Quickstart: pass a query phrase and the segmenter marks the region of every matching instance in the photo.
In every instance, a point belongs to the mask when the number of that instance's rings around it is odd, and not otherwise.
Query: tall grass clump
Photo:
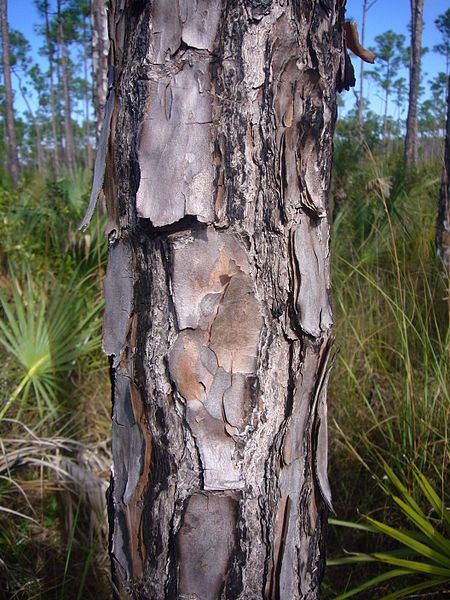
[[[351,179],[340,186],[341,201],[334,213],[332,237],[332,267],[336,341],[338,353],[334,372],[330,382],[331,449],[332,459],[330,470],[333,482],[336,508],[339,519],[354,521],[361,514],[371,515],[375,512],[382,522],[395,519],[373,478],[383,479],[383,460],[396,472],[405,474],[408,493],[419,494],[417,483],[407,465],[412,464],[440,491],[444,503],[448,503],[447,468],[449,460],[448,431],[450,407],[449,338],[446,285],[440,272],[435,250],[435,229],[440,169],[428,164],[408,173],[399,155],[374,156],[365,143],[360,149],[364,156],[352,171]],[[352,530],[336,530],[332,528],[331,543],[333,553],[339,556],[339,547],[354,551],[357,543],[368,552],[367,539],[356,538]],[[348,584],[352,587],[367,578],[357,568],[347,571],[348,581],[344,578],[336,584],[336,571],[329,573],[324,596],[332,598]],[[382,545],[386,540],[380,535],[374,542]],[[403,525],[401,515],[395,525]]]

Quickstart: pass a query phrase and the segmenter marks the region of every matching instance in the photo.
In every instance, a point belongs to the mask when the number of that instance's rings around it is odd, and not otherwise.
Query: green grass
[[[409,473],[408,490],[413,496],[421,493],[417,483],[406,466],[413,462],[448,503],[448,488],[445,476],[449,460],[448,431],[450,400],[448,308],[446,284],[439,270],[435,250],[435,226],[439,188],[439,168],[426,165],[409,174],[395,156],[378,159],[366,148],[366,155],[355,168],[352,181],[346,186],[346,197],[335,217],[332,234],[332,271],[336,342],[338,349],[336,364],[330,383],[331,457],[330,471],[338,519],[353,521],[361,514],[376,515],[390,526],[401,527],[405,516],[392,515],[372,477],[383,478],[383,459],[396,471]],[[365,581],[370,573],[375,577],[384,576],[382,571],[359,564],[339,575],[328,569],[323,596],[334,599],[341,592]],[[358,545],[368,553],[368,540],[356,537],[353,529],[331,532],[330,551],[333,557],[342,555],[342,548],[353,549]],[[371,541],[380,547],[386,542],[380,534]],[[385,579],[385,593],[396,589]]]
[[[402,489],[394,495],[404,502],[407,495],[442,536],[443,505],[449,506],[448,482],[450,390],[447,285],[438,270],[434,241],[440,167],[426,164],[414,172],[406,172],[399,155],[378,156],[365,147],[355,148],[354,141],[343,153],[338,142],[333,188],[342,198],[334,219],[332,235],[332,272],[337,357],[330,383],[330,475],[338,521],[357,522],[356,527],[331,527],[329,549],[332,560],[353,551],[351,567],[328,568],[321,597],[333,599],[374,577],[378,586],[371,598],[394,594],[407,585],[424,586],[428,582],[416,576],[411,584],[405,582],[412,569],[398,560],[421,562],[412,556],[398,556],[399,541],[388,534],[408,528],[409,516],[393,498],[394,483],[388,473],[402,474]],[[91,525],[99,510],[88,496],[80,501],[85,462],[100,481],[108,479],[109,391],[107,368],[99,347],[101,288],[106,252],[101,218],[96,218],[85,235],[76,231],[88,198],[89,176],[80,170],[73,179],[63,175],[55,181],[33,175],[17,192],[0,188],[0,356],[3,366],[0,376],[0,550],[0,594],[26,600],[36,599],[109,598],[105,533]],[[391,564],[391,575],[386,575],[386,556],[398,562]],[[73,466],[70,477],[61,460]],[[359,156],[348,171],[349,157]],[[422,508],[424,498],[430,506]]]
[[[378,481],[379,487],[401,514],[402,519],[406,522],[408,529],[390,526],[383,522],[368,516],[364,516],[364,524],[330,519],[330,525],[348,528],[353,531],[380,534],[394,541],[397,548],[392,550],[364,552],[348,552],[345,557],[328,560],[328,566],[333,572],[333,567],[377,562],[387,566],[385,572],[372,578],[339,595],[335,600],[344,600],[377,587],[381,584],[395,579],[401,582],[400,589],[382,596],[384,600],[392,600],[405,597],[415,592],[427,590],[443,590],[450,585],[450,512],[446,507],[443,499],[435,490],[433,486],[414,464],[409,464],[407,473],[402,474],[402,482],[385,461],[381,460],[384,471],[384,478]],[[408,473],[421,491],[421,507],[415,499],[409,487],[402,483]],[[387,479],[390,486],[383,480]]]
[[[110,464],[109,437],[109,389],[107,368],[100,347],[101,313],[102,309],[101,282],[104,275],[106,244],[102,235],[104,220],[96,216],[89,231],[83,234],[77,231],[89,193],[90,174],[79,170],[73,178],[62,175],[57,181],[31,175],[16,191],[0,189],[0,358],[2,362],[0,403],[0,597],[23,599],[105,599],[110,596],[108,578],[109,565],[106,552],[104,507],[98,507],[98,497],[102,498]],[[86,477],[90,477],[91,489],[98,490],[96,495],[84,492]]]

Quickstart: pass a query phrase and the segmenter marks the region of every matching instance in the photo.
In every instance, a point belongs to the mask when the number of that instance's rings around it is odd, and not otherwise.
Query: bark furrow
[[[328,197],[335,115],[335,94],[342,53],[343,4],[321,1],[156,0],[152,2],[112,2],[110,20],[111,54],[115,69],[115,102],[105,175],[110,250],[105,292],[104,348],[110,357],[113,386],[113,473],[110,493],[111,553],[116,596],[121,598],[288,599],[317,597],[324,564],[324,530],[331,499],[327,476],[326,388],[329,370],[332,316],[330,307]]]

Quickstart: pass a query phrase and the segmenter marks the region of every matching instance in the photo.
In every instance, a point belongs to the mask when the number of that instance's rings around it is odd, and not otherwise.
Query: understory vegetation
[[[336,348],[334,368],[330,382],[329,403],[331,461],[329,470],[334,492],[336,519],[331,519],[329,542],[329,564],[323,589],[324,598],[351,597],[350,592],[373,578],[374,585],[355,594],[359,598],[394,598],[423,593],[436,598],[450,594],[450,545],[448,468],[449,456],[448,433],[450,404],[449,391],[449,313],[448,282],[440,268],[435,246],[437,202],[439,192],[441,163],[423,163],[412,171],[405,168],[400,148],[388,152],[361,139],[359,144],[342,134],[338,131],[333,184],[334,212],[332,252]],[[433,563],[434,541],[439,535],[443,538],[444,555],[440,563]],[[425,545],[431,538],[431,553],[417,553],[403,534]],[[420,488],[423,480],[433,493],[434,506]],[[419,513],[419,528],[408,510]],[[401,482],[405,489],[399,490],[395,482]],[[380,560],[375,553],[385,553]]]
[[[101,125],[108,86],[106,0],[32,0],[38,19],[34,41],[9,25],[4,0],[0,84],[0,428],[0,600],[103,600],[111,597],[106,505],[111,459],[111,406],[108,362],[101,349],[102,289],[106,266],[105,217],[99,208],[86,232],[77,230],[89,201],[94,149]],[[414,138],[419,148],[418,157],[407,169],[404,156],[408,70],[412,58],[405,36],[390,30],[375,36],[376,67],[365,71],[366,87],[355,94],[358,102],[337,123],[330,207],[335,350],[329,389],[329,473],[335,506],[328,530],[328,565],[322,587],[322,598],[391,599],[405,597],[450,598],[450,491],[448,478],[450,393],[449,274],[443,272],[436,251],[436,224],[446,128],[448,76],[450,61],[450,8],[433,22],[441,43],[427,51],[442,58],[441,72],[422,73]],[[363,1],[364,15],[378,0]],[[373,112],[381,99],[380,115]]]
[[[0,357],[2,364],[0,394],[0,598],[109,598],[105,496],[111,458],[109,441],[110,411],[108,372],[100,341],[102,304],[101,289],[106,253],[103,218],[97,216],[87,233],[76,231],[88,201],[90,174],[81,170],[76,175],[44,178],[34,174],[13,191],[5,184],[0,189],[1,218],[0,229]]]
[[[450,558],[448,478],[449,352],[447,282],[441,272],[435,250],[435,228],[440,176],[439,163],[424,163],[412,172],[406,170],[399,150],[384,153],[382,144],[351,140],[341,129],[337,136],[332,196],[333,225],[332,246],[336,350],[330,386],[330,477],[334,491],[335,517],[329,528],[329,563],[323,588],[323,598],[349,597],[350,590],[372,579],[377,585],[354,597],[368,598],[397,597],[394,591],[409,588],[442,597],[450,588],[442,561]],[[0,355],[3,365],[0,390],[0,596],[7,598],[97,599],[109,597],[105,496],[110,466],[110,398],[107,363],[101,351],[101,283],[104,276],[106,247],[103,218],[98,214],[86,234],[76,231],[89,196],[89,175],[82,170],[71,176],[51,177],[29,176],[15,192],[5,184],[1,187],[0,284]],[[431,556],[425,556],[413,545],[418,543],[430,548]],[[350,174],[347,169],[350,154],[358,156]],[[443,548],[434,548],[436,536],[441,536]],[[405,507],[416,512],[417,523]]]

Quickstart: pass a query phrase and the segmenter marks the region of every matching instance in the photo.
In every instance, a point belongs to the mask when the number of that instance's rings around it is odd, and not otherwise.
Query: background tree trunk
[[[89,86],[86,86],[85,97],[85,132],[86,154],[86,161],[85,166],[90,169],[92,165],[91,129],[90,120],[90,101]],[[84,14],[83,16],[82,33],[83,55],[83,59],[84,77],[87,85],[88,80],[88,45],[86,21]]]
[[[447,298],[450,320],[450,77],[447,77],[447,107],[446,130],[444,159],[438,208],[437,227],[437,243],[438,255],[442,265],[447,286]]]
[[[358,113],[358,122],[361,129],[364,121],[364,84],[365,62],[363,59],[360,59],[360,83],[359,98],[357,107]],[[367,13],[370,9],[378,0],[371,0],[370,2],[367,0],[363,0],[362,16],[361,35],[360,42],[362,47],[364,47],[365,41],[365,29]]]
[[[406,127],[405,148],[405,160],[408,167],[416,166],[418,158],[418,128],[417,109],[420,81],[420,75],[422,44],[423,14],[423,0],[411,0],[411,14],[412,18],[411,25],[410,73],[408,112]]]
[[[336,82],[342,57],[343,3],[319,2],[187,1],[181,12],[175,0],[125,4],[112,0],[109,23],[116,80],[108,102],[107,115],[115,96],[106,169],[105,190],[109,215],[109,258],[105,287],[104,348],[110,358],[113,389],[113,474],[110,491],[110,548],[116,596],[121,598],[282,599],[317,598],[324,565],[324,529],[331,500],[327,476],[326,391],[330,360],[331,324],[327,206],[336,108]]]
[[[14,186],[18,184],[19,170],[19,166],[17,148],[13,102],[13,95],[11,81],[10,56],[9,33],[7,14],[7,0],[1,0],[1,16],[2,38],[3,66],[5,97],[5,119],[8,155],[8,171]]]
[[[93,99],[97,134],[97,139],[100,135],[100,131],[103,120],[108,83],[108,61],[109,45],[106,0],[91,0],[92,47]]]
[[[54,68],[54,51],[50,31],[49,19],[48,0],[44,0],[45,27],[47,47],[49,66],[49,87],[50,97],[51,119],[51,124],[53,143],[53,158],[55,171],[59,169],[58,137],[57,132],[55,99],[54,80],[53,76]]]
[[[35,133],[36,139],[36,150],[37,168],[39,173],[44,173],[44,161],[43,150],[41,140],[40,128],[38,120],[32,108],[28,99],[27,93],[23,86],[21,77],[18,72],[13,71],[17,78],[18,83],[20,92],[23,100],[26,106],[31,118],[33,125]]]
[[[61,15],[61,2],[58,0],[57,8],[58,14],[58,21],[57,25],[58,37],[58,43],[60,50],[64,106],[64,121],[65,143],[65,162],[70,172],[73,172],[75,167],[75,146],[71,114],[69,71],[68,57]]]
[[[64,120],[65,142],[65,155],[66,163],[70,171],[73,171],[75,164],[75,149],[71,113],[70,89],[69,80],[68,62],[66,46],[64,40],[62,26],[60,22],[58,26],[60,48],[61,52],[61,63],[64,101]]]

